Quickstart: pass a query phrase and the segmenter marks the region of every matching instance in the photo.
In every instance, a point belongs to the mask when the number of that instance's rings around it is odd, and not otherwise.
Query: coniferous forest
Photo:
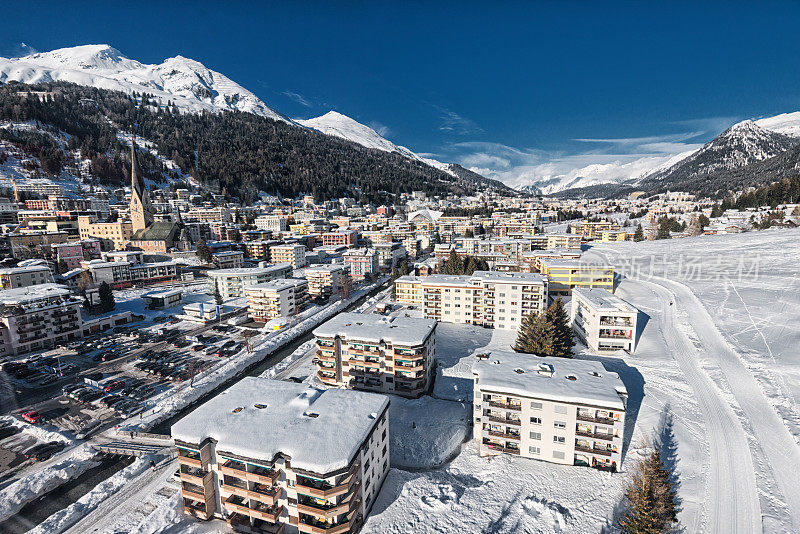
[[[104,185],[122,185],[127,179],[127,148],[117,137],[118,132],[130,132],[153,143],[159,154],[173,160],[181,170],[214,189],[225,189],[248,203],[260,191],[292,197],[302,193],[313,194],[318,201],[348,195],[361,200],[380,202],[391,201],[397,193],[421,190],[430,194],[473,193],[477,186],[508,189],[500,183],[459,168],[458,178],[415,160],[397,154],[371,149],[308,129],[243,112],[227,112],[194,114],[182,113],[173,105],[160,106],[146,96],[80,86],[62,82],[28,85],[13,82],[0,87],[0,121],[35,122],[43,129],[67,134],[66,148],[80,150],[82,156],[91,161],[91,173]],[[37,132],[0,130],[0,138],[14,143],[29,154],[39,158],[44,172],[54,177],[69,160],[54,137]],[[143,153],[140,161],[144,174],[155,181],[160,181],[171,172],[155,157]],[[17,95],[22,90],[52,91],[56,94],[42,101]]]

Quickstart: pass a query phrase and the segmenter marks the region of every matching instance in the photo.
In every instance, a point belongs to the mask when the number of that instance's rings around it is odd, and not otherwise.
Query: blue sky
[[[334,109],[369,125],[394,142],[514,183],[592,163],[633,162],[642,157],[670,155],[698,146],[738,120],[800,110],[800,41],[797,37],[799,3],[672,3],[655,7],[649,3],[492,3],[488,6],[470,2],[307,2],[216,4],[197,2],[5,3],[0,21],[0,56],[13,55],[22,42],[40,51],[82,44],[108,43],[139,62],[156,63],[178,54],[200,61],[250,89],[276,110],[293,117],[308,118]]]

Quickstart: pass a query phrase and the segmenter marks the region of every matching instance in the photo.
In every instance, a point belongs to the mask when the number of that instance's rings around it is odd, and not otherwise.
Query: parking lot
[[[12,413],[32,423],[56,430],[65,430],[80,438],[84,438],[125,418],[133,416],[147,409],[149,399],[169,388],[185,383],[219,359],[229,357],[246,348],[242,328],[225,324],[201,325],[164,316],[155,318],[149,326],[120,328],[97,334],[66,346],[36,354],[26,355],[3,363],[0,378],[0,399],[4,413]],[[5,435],[0,427],[0,474],[6,474],[28,461],[22,453],[39,444],[30,434],[17,433]]]

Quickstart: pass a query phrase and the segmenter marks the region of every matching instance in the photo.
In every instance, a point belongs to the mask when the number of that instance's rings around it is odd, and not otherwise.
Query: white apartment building
[[[47,265],[41,262],[41,264],[27,265],[21,265],[16,267],[0,269],[0,289],[4,290],[25,287],[53,282],[52,273]]]
[[[363,392],[311,388],[307,385],[247,376],[224,393],[208,401],[172,426],[171,433],[178,451],[183,511],[203,519],[222,518],[236,531],[259,533],[316,533],[339,534],[357,532],[368,515],[388,472],[390,460],[388,418],[389,400],[386,396]]]
[[[254,222],[255,226],[260,230],[267,230],[276,233],[286,231],[287,229],[288,218],[284,216],[272,215],[263,215],[256,218]]]
[[[479,325],[493,328],[517,330],[524,316],[546,310],[548,299],[548,280],[540,275],[529,273],[477,271],[471,275],[431,275],[426,277],[404,276],[396,280],[396,301],[422,305],[424,316],[438,321]]]
[[[48,348],[82,337],[83,322],[80,309],[82,304],[80,299],[73,296],[67,288],[56,284],[49,283],[0,291],[0,348],[0,357],[7,357],[36,350]]]
[[[308,282],[303,279],[288,278],[274,280],[260,284],[250,286],[245,288],[248,305],[248,314],[254,321],[267,322],[278,317],[285,317],[295,315],[301,311],[308,301]]]
[[[617,296],[604,289],[583,289],[577,288],[572,291],[571,310],[571,322],[573,330],[586,344],[593,351],[597,353],[613,353],[620,350],[633,354],[635,349],[638,309]]]
[[[308,281],[308,289],[309,295],[313,298],[327,298],[332,295],[340,293],[350,282],[350,269],[349,265],[339,263],[337,264],[328,264],[305,268],[305,277]]]
[[[270,248],[271,261],[278,263],[289,263],[295,269],[301,268],[307,266],[306,257],[306,246],[299,244],[289,244],[285,245],[277,245]]]
[[[213,270],[208,272],[210,293],[214,293],[215,289],[219,291],[223,299],[229,299],[245,297],[244,289],[249,286],[260,284],[272,280],[286,278],[292,275],[292,266],[287,263],[280,263],[265,267]]]
[[[387,317],[375,314],[341,313],[313,331],[317,341],[317,377],[326,384],[419,398],[431,384],[434,375],[436,320],[402,317]]]
[[[212,260],[215,266],[219,269],[239,268],[243,267],[244,261],[244,255],[243,251],[235,251],[225,251],[212,254]]]
[[[372,249],[364,248],[359,249],[351,249],[344,252],[343,257],[344,262],[350,266],[350,271],[351,277],[355,280],[359,280],[373,276],[378,273],[379,267],[379,260],[378,253]]]
[[[628,390],[617,374],[606,370],[600,362],[565,358],[544,358],[506,351],[493,351],[473,365],[474,386],[473,435],[482,457],[504,453],[567,465],[583,465],[616,472],[621,466]]]

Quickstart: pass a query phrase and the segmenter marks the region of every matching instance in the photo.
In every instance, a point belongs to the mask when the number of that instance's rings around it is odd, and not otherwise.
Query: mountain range
[[[225,76],[192,59],[177,56],[152,65],[130,59],[109,45],[85,45],[26,55],[20,58],[0,58],[0,83],[14,81],[30,84],[54,81],[64,81],[97,88],[149,95],[162,105],[171,104],[186,112],[217,111],[237,111],[249,113],[352,142],[363,147],[401,156],[446,173],[461,181],[501,185],[463,167],[420,156],[408,148],[394,144],[369,127],[334,110],[312,119],[291,119],[274,110],[251,92]],[[732,186],[760,185],[799,171],[800,161],[792,157],[793,150],[800,141],[800,111],[752,121],[748,120],[733,125],[701,148],[677,154],[653,155],[633,160],[595,163],[562,174],[550,173],[513,186],[526,193],[572,196],[620,194],[635,190],[658,191],[670,188],[712,194],[723,193]]]

